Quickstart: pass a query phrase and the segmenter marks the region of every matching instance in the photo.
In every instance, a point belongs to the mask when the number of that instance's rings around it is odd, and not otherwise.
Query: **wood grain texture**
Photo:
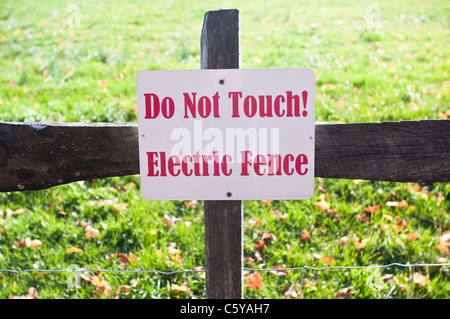
[[[204,201],[205,238],[206,298],[211,299],[243,299],[243,201]],[[201,38],[201,69],[236,69],[240,68],[239,10],[220,10],[218,11],[210,11],[205,14]]]
[[[139,174],[138,139],[137,123],[100,123],[96,124],[74,123],[0,123],[0,191],[38,190],[75,181],[116,176]],[[325,178],[357,179],[400,182],[450,182],[450,120],[424,120],[418,121],[342,124],[315,124],[315,176]]]
[[[423,121],[413,121],[324,125],[316,125],[315,158],[315,176],[329,178],[358,179],[403,182],[450,182],[450,120],[425,120]]]
[[[209,11],[205,13],[201,37],[201,69],[240,69],[240,51],[239,47],[240,43],[239,18],[239,10],[235,9],[227,10]]]
[[[139,173],[138,139],[137,124],[118,124],[52,123],[0,123],[0,191],[34,190],[41,189],[80,180],[137,174]]]
[[[206,293],[208,299],[241,299],[243,296],[243,233],[243,208],[242,201],[204,201],[204,208],[205,238],[205,259],[206,281]]]

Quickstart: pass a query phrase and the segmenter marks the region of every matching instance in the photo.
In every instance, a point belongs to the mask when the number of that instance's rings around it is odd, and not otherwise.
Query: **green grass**
[[[141,70],[164,69],[200,69],[200,36],[204,12],[224,7],[240,9],[242,68],[280,68],[311,67],[316,72],[316,121],[336,123],[370,122],[449,118],[450,69],[448,44],[450,5],[447,1],[377,1],[382,25],[373,28],[366,18],[370,2],[330,1],[276,3],[272,1],[247,2],[181,1],[77,1],[78,7],[71,1],[5,1],[0,3],[0,121],[104,122],[136,122],[136,75]],[[145,201],[141,199],[138,175],[69,184],[41,191],[0,194],[0,269],[67,269],[71,264],[86,268],[171,271],[204,267],[204,231],[202,202],[191,208],[188,203],[176,201]],[[253,268],[290,267],[328,267],[325,256],[336,266],[364,266],[397,263],[434,263],[447,256],[436,248],[441,235],[450,230],[450,184],[416,184],[317,179],[314,198],[307,201],[272,201],[267,206],[261,201],[244,201],[244,244],[245,266]],[[349,298],[385,298],[394,285],[391,298],[409,298],[410,272],[407,268],[392,267],[383,269],[307,270],[303,298],[338,298],[343,289],[351,286]],[[130,286],[118,294],[118,298],[185,298],[171,286],[186,284],[186,274],[167,275],[147,273],[102,273],[101,277],[112,287],[108,297],[88,281],[81,279],[79,298],[112,298],[120,286]],[[34,272],[18,274],[3,272],[0,276],[0,298],[26,294],[29,287],[36,287],[40,298],[74,298],[75,290],[66,284],[72,274]],[[265,284],[257,291],[245,287],[244,298],[282,298],[295,282],[299,293],[302,269],[281,276],[268,272],[260,272]],[[449,267],[422,267],[415,270],[430,280],[426,285],[414,284],[413,298],[448,298],[450,294]],[[190,296],[204,298],[205,280],[201,273],[192,273],[189,280]],[[267,247],[258,256],[255,246],[265,232],[276,236],[265,240]],[[43,244],[35,248],[19,246],[20,241],[28,237]],[[137,255],[131,263],[121,264],[118,253]],[[86,238],[86,223],[98,231],[98,237]],[[371,240],[358,251],[352,237]],[[331,208],[323,211],[314,205],[324,197]],[[379,204],[380,208],[373,214],[364,212],[365,208]],[[403,201],[409,204],[401,208],[386,203]],[[164,216],[178,219],[168,228]],[[300,239],[304,228],[310,233],[310,240]],[[419,233],[421,237],[411,241],[406,237],[410,233]],[[81,248],[83,253],[65,253],[71,247]],[[169,254],[168,247],[179,249],[181,255]],[[128,203],[125,209],[118,209],[113,204]],[[348,237],[346,244],[338,245],[342,237]],[[21,207],[25,213],[10,215]]]

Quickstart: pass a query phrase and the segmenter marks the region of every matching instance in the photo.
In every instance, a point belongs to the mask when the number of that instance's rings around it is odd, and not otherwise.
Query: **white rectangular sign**
[[[143,71],[137,75],[137,95],[141,191],[143,198],[151,200],[226,200],[289,199],[309,199],[314,193],[315,89],[315,77],[312,69],[221,69],[215,70]]]

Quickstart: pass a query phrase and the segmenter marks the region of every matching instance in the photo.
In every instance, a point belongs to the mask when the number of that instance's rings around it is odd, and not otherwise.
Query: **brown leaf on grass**
[[[380,208],[380,204],[379,204],[372,206],[368,206],[364,208],[364,212],[369,213],[376,213],[376,211]]]
[[[401,220],[399,220],[396,225],[400,227],[401,227],[405,228],[407,225],[405,221]]]
[[[100,87],[105,88],[107,87],[107,81],[106,79],[102,79],[102,80],[98,82],[100,86]]]
[[[256,243],[254,246],[254,248],[261,252],[265,249],[267,248],[267,246],[265,242],[263,241],[265,240],[259,240],[257,245]]]
[[[341,237],[339,242],[338,245],[341,246],[347,243],[348,241],[348,237],[346,236],[342,236],[344,237]]]
[[[440,241],[442,242],[446,242],[450,243],[450,231],[445,231],[443,235],[440,237]]]
[[[370,240],[369,238],[363,239],[361,242],[360,239],[354,233],[353,236],[353,241],[357,249],[359,250],[363,249]]]
[[[136,184],[132,182],[128,182],[130,183],[125,184],[123,188],[126,189],[132,188],[136,188]]]
[[[181,285],[171,284],[171,293],[178,294],[186,294],[186,292],[190,292],[191,290],[189,287],[189,291],[186,285],[187,284]]]
[[[272,210],[271,208],[270,213],[272,214],[279,220],[284,219],[288,216],[287,215],[285,212],[284,215],[281,211],[277,210]]]
[[[426,286],[430,281],[430,279],[426,276],[422,275],[421,273],[415,272],[413,277],[413,281],[415,285],[416,284],[423,286]],[[410,281],[411,279],[411,277],[410,277],[406,280]]]
[[[297,291],[296,284],[296,280],[285,293],[283,298],[286,299],[292,299],[290,298],[296,299],[300,296],[299,295]]]
[[[304,228],[300,237],[302,241],[305,241],[310,240],[311,237],[309,232],[305,229]]]
[[[16,246],[19,247],[29,247],[29,245],[30,241],[31,241],[29,237],[27,237],[23,239],[16,243]]]
[[[315,206],[319,208],[320,211],[326,211],[330,209],[330,204],[326,202],[326,201],[323,197],[320,202],[318,202],[314,203]]]
[[[129,261],[128,256],[122,253],[118,253],[119,260],[119,264],[122,266],[123,266],[129,263]]]
[[[346,299],[350,297],[352,297],[350,296],[357,293],[351,289],[354,287],[350,286],[349,286],[337,292],[335,296],[337,298],[341,298]]]
[[[274,234],[272,233],[264,232],[261,239],[263,240],[270,239],[276,241],[276,238]]]
[[[168,228],[169,226],[169,228],[173,226],[176,222],[180,220],[180,218],[175,217],[171,217],[167,215],[165,215],[163,220],[164,220],[165,223]]]
[[[79,274],[80,277],[87,281],[91,283],[96,287],[96,291],[94,292],[94,296],[104,295],[105,296],[110,296],[111,290],[110,284],[109,284],[106,280],[102,279],[102,276],[100,272],[99,275],[94,275],[94,276],[86,274]]]
[[[68,248],[66,251],[66,253],[82,253],[83,251],[82,249],[74,247],[70,247],[72,248]]]
[[[24,247],[35,248],[42,245],[42,242],[39,240],[32,240],[28,237],[27,237],[23,239],[16,243],[15,243],[17,247]]]
[[[26,296],[12,296],[10,293],[9,298],[10,299],[37,299],[38,293],[37,289],[34,287],[30,287]]]
[[[436,248],[443,254],[447,256],[449,256],[450,254],[449,247],[445,242],[441,241],[439,244],[437,244]]]
[[[122,266],[129,264],[134,265],[136,259],[136,255],[129,251],[128,256],[126,254],[122,253],[118,253],[117,255],[119,258],[119,264]]]
[[[327,264],[331,264],[334,263],[334,259],[333,258],[329,256],[324,256],[326,257],[322,257],[321,260],[323,262]]]
[[[264,284],[263,279],[263,277],[256,271],[254,271],[254,272],[245,277],[245,278],[247,282],[246,287],[252,290],[257,290],[261,289]]]
[[[89,225],[88,224],[85,228],[86,233],[85,234],[86,237],[89,238],[96,238],[100,236],[100,232],[96,229],[92,227]]]
[[[29,244],[30,249],[31,248],[35,248],[38,247],[42,245],[42,242],[39,240],[31,240]]]
[[[19,215],[25,213],[25,209],[24,208],[20,208],[12,212],[12,215]]]
[[[117,214],[120,210],[121,211],[125,209],[128,208],[129,204],[127,203],[118,203],[113,205],[113,212],[114,210]]]
[[[414,240],[422,237],[423,236],[419,233],[409,233],[405,236],[407,236],[407,240],[410,241],[414,241]]]
[[[186,205],[188,209],[192,210],[198,205],[198,201],[194,200],[190,200],[192,201],[186,201],[185,204]]]

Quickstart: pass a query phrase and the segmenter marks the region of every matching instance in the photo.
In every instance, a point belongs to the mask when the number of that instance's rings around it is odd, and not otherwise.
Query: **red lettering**
[[[232,117],[240,117],[239,112],[239,98],[242,98],[242,92],[229,92],[229,98],[232,98]]]
[[[249,153],[251,157],[252,153],[251,151],[241,151],[242,158],[241,175],[242,176],[247,176],[249,175],[248,170],[248,166],[252,164],[251,163],[248,158],[247,156]]]
[[[173,176],[177,176],[181,174],[180,169],[179,167],[177,172],[175,172],[174,167],[179,166],[180,166],[180,161],[178,157],[179,156],[170,156],[168,162],[168,168],[169,174]]]
[[[183,158],[181,166],[182,166],[182,173],[186,176],[191,176],[193,171],[193,170],[188,168],[188,164],[186,163],[191,162],[191,164],[193,160],[191,156],[187,155],[186,154]]]
[[[266,170],[264,167],[264,169],[261,173],[260,166],[263,166],[267,164],[264,156],[260,154],[258,154],[255,158],[254,165],[254,169],[256,174],[260,176],[264,175],[266,174]]]
[[[250,95],[246,97],[244,101],[244,112],[247,117],[252,117],[256,115],[258,104],[257,106],[257,101],[255,97],[251,95]]]
[[[156,118],[159,114],[160,110],[160,104],[158,96],[156,94],[150,93],[152,94],[144,94],[145,102],[145,119],[152,119]]]
[[[296,172],[300,175],[304,175],[308,172],[308,168],[305,168],[304,172],[303,170],[302,172],[302,165],[304,165],[308,164],[308,160],[306,156],[307,155],[301,154],[299,155],[298,155],[295,161],[295,166]]]
[[[159,172],[155,172],[154,169],[154,167],[158,165],[158,162],[155,158],[154,160],[155,155],[157,158],[158,156],[157,152],[147,152],[148,166],[148,172],[147,176],[153,177],[154,176],[159,176]]]
[[[189,118],[188,113],[188,109],[190,112],[192,117],[195,118],[196,118],[196,94],[198,93],[191,93],[193,98],[193,100],[190,98],[188,93],[183,93],[184,97],[185,109],[185,113],[184,118]]]

